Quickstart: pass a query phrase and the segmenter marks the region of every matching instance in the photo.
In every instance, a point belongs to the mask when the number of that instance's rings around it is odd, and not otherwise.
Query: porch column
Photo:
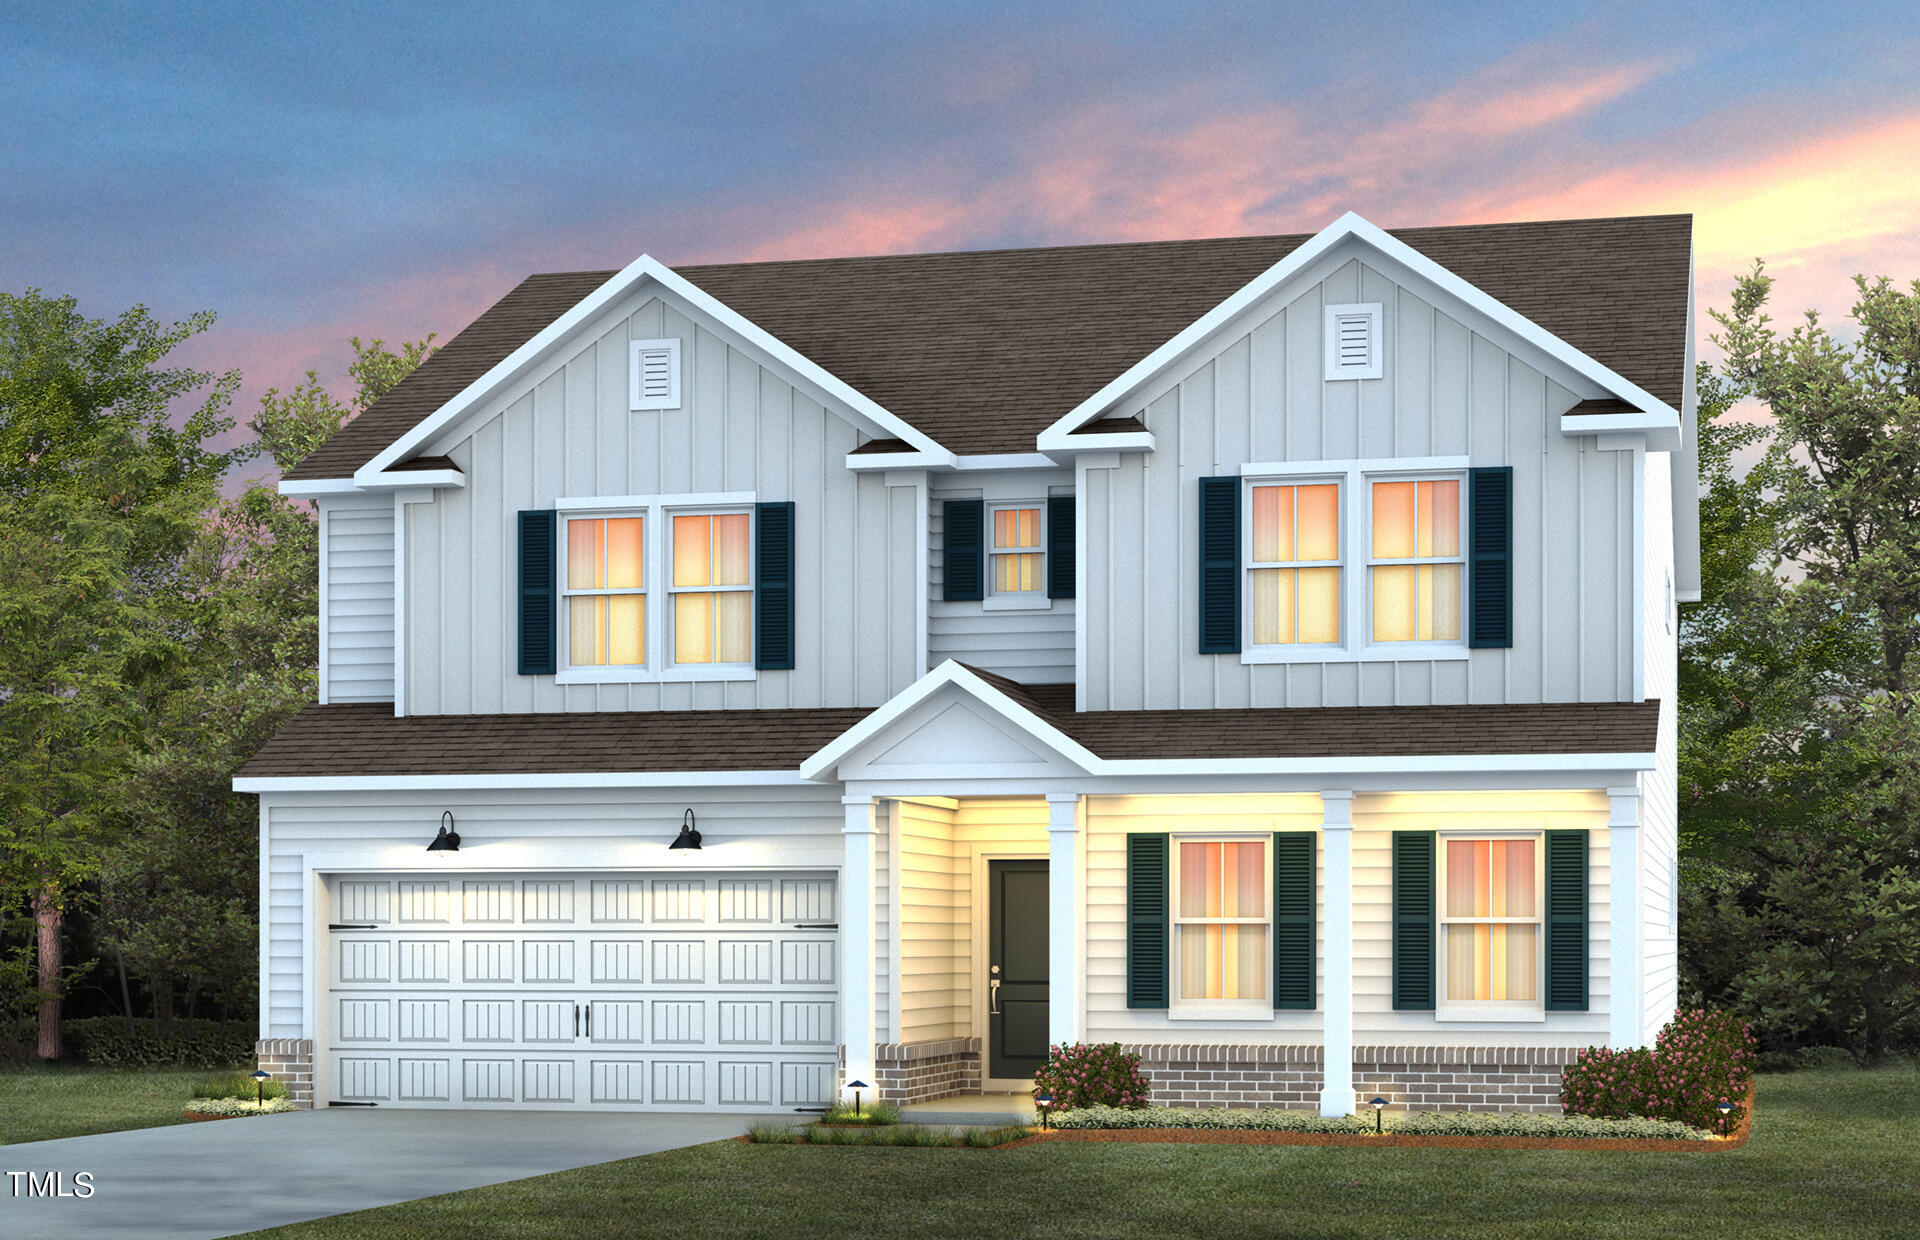
[[[1608,787],[1610,810],[1608,825],[1609,855],[1609,1047],[1628,1048],[1644,1046],[1640,898],[1640,796],[1638,786]]]
[[[1324,1116],[1347,1116],[1355,1111],[1355,1096],[1352,1073],[1353,1033],[1352,927],[1351,790],[1322,790],[1323,920],[1324,981],[1323,986],[1323,1085],[1319,1112]]]
[[[875,1085],[876,1010],[874,976],[874,869],[875,803],[870,797],[843,797],[844,814],[840,933],[841,1005],[845,1068],[842,1084],[857,1080]]]
[[[1081,958],[1083,928],[1080,910],[1082,797],[1075,793],[1051,793],[1047,795],[1049,818],[1049,1042],[1053,1044],[1073,1044],[1085,1039],[1085,989]]]

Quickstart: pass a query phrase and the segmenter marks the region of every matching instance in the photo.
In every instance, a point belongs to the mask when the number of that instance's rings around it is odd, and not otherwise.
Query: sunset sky
[[[1386,227],[1677,211],[1694,212],[1699,304],[1724,305],[1731,278],[1758,255],[1779,275],[1776,318],[1815,305],[1844,316],[1853,272],[1920,278],[1920,31],[1911,3],[1206,6],[1198,18],[1171,4],[973,5],[963,3],[745,4],[496,5],[478,1],[393,17],[367,5],[154,4],[42,5],[0,21],[0,289],[73,293],[94,317],[143,302],[168,319],[212,308],[219,324],[184,355],[197,366],[243,370],[242,416],[268,385],[290,386],[308,366],[339,380],[349,335],[447,338],[530,271],[621,266],[644,250],[674,263],[1317,230],[1349,208]]]

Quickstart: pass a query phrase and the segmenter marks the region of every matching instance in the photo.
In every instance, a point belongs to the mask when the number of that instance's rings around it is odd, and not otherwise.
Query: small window
[[[1044,506],[1037,504],[1009,504],[990,507],[991,519],[988,574],[989,597],[1025,603],[1044,601],[1046,597],[1046,581],[1044,569]]]
[[[680,341],[676,339],[634,340],[630,345],[630,409],[635,410],[675,409],[681,407],[680,386]]]
[[[1377,379],[1382,378],[1381,303],[1330,305],[1325,308],[1325,376],[1326,380]]]
[[[1440,956],[1443,1000],[1457,1011],[1540,1008],[1541,948],[1541,850],[1539,837],[1497,838],[1451,838],[1443,840]]]
[[[569,638],[568,664],[578,667],[644,666],[646,659],[646,608],[644,540],[644,516],[567,518],[564,601]]]
[[[1256,485],[1251,488],[1248,578],[1254,646],[1333,645],[1341,642],[1340,484],[1328,482],[1305,485]]]
[[[1175,839],[1173,889],[1175,896],[1172,956],[1175,975],[1174,1007],[1220,1017],[1271,1015],[1269,938],[1271,869],[1267,855],[1268,839]]]
[[[677,513],[672,516],[672,550],[671,581],[674,664],[745,664],[751,660],[752,599],[749,514],[743,513]]]
[[[1373,609],[1373,642],[1456,642],[1460,640],[1464,565],[1460,513],[1460,483],[1458,479],[1412,479],[1372,482],[1372,542],[1369,575]]]

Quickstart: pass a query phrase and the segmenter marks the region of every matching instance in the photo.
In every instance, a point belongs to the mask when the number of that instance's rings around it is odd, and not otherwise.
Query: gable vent
[[[1377,379],[1382,377],[1382,306],[1378,303],[1364,304],[1330,305],[1326,307],[1325,336],[1326,340],[1325,375],[1326,380],[1361,379]]]
[[[634,340],[630,345],[630,406],[632,410],[680,408],[680,341],[676,339]]]

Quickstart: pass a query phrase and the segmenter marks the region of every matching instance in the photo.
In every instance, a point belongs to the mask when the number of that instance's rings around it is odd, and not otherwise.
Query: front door
[[[988,1076],[1001,1079],[1032,1078],[1045,1061],[1049,1043],[1049,864],[1043,860],[988,861],[989,905],[988,998]]]

